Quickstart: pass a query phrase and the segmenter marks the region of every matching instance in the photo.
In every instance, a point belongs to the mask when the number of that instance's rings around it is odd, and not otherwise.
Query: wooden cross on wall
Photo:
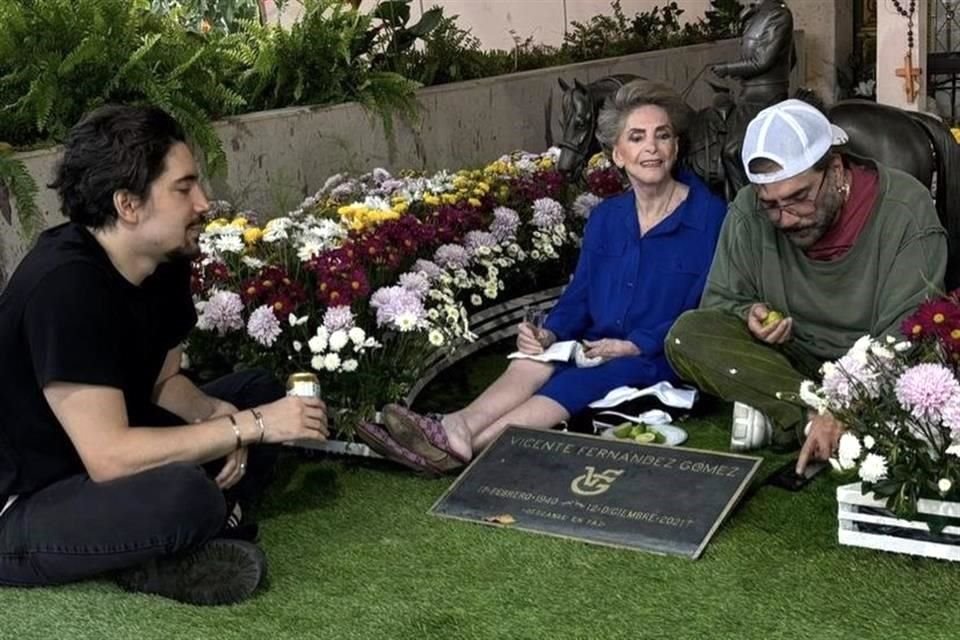
[[[914,103],[919,95],[920,76],[922,73],[922,69],[913,66],[911,53],[906,53],[904,60],[904,66],[900,68],[896,69],[896,76],[903,78],[905,85],[905,92],[908,103]]]

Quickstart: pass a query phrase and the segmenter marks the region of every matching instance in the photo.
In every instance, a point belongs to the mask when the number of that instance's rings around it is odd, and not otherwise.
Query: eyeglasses
[[[788,212],[794,216],[799,217],[805,217],[814,213],[817,208],[817,203],[828,173],[828,171],[824,171],[817,189],[812,198],[807,198],[793,203],[770,205],[764,204],[760,199],[758,194],[756,198],[757,211],[765,214],[770,221],[775,222],[779,221],[784,211]]]

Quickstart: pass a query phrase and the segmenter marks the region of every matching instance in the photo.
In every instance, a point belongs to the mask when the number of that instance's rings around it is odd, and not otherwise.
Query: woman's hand
[[[521,352],[528,355],[537,355],[541,353],[556,341],[556,337],[551,330],[543,329],[537,329],[525,322],[519,324],[517,339],[517,348]]]
[[[636,356],[641,354],[640,349],[631,341],[615,339],[599,339],[601,340],[590,341],[586,340],[582,341],[584,347],[584,356],[587,358],[601,358],[605,360],[609,360],[614,358],[630,356]]]
[[[268,443],[277,443],[300,439],[306,439],[324,441],[329,435],[325,402],[312,397],[288,396],[280,400],[257,408],[261,412],[264,429],[263,442]],[[250,416],[251,412],[240,412],[244,415]]]
[[[240,481],[246,472],[246,465],[248,457],[248,447],[242,447],[226,455],[224,465],[214,480],[221,490],[232,487]]]

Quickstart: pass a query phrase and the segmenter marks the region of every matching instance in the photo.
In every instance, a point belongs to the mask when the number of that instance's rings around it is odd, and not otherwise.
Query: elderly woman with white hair
[[[631,188],[600,203],[589,216],[579,260],[571,282],[539,330],[525,323],[519,326],[517,345],[522,353],[538,354],[558,340],[582,340],[585,357],[601,363],[588,368],[566,363],[548,363],[527,359],[513,360],[502,375],[468,406],[447,415],[420,415],[393,403],[383,408],[384,425],[364,424],[358,433],[382,454],[411,468],[431,472],[451,471],[463,465],[511,424],[547,429],[570,417],[615,388],[626,385],[644,387],[662,380],[677,380],[664,355],[663,340],[678,315],[698,306],[727,206],[693,174],[679,169],[676,161],[692,113],[673,90],[665,85],[637,80],[622,87],[600,110],[596,135],[614,164],[625,173]]]

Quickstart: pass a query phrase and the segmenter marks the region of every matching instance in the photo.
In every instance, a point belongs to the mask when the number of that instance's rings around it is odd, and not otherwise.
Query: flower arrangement
[[[906,338],[901,340],[891,337],[879,340],[864,336],[838,361],[826,363],[822,368],[823,380],[819,387],[809,380],[802,383],[799,396],[804,403],[822,413],[828,412],[846,425],[847,430],[841,437],[836,455],[830,462],[836,469],[856,473],[862,482],[862,491],[887,500],[887,507],[901,518],[917,518],[917,500],[923,497],[957,499],[960,495],[960,325],[960,289],[951,294],[923,303],[916,312],[904,321],[901,330]]]
[[[427,353],[434,349],[451,349],[471,339],[469,314],[496,302],[508,289],[513,296],[566,281],[571,271],[585,220],[602,195],[567,184],[555,168],[557,148],[541,154],[518,152],[502,157],[482,169],[395,176],[380,168],[361,176],[335,175],[293,212],[259,223],[255,212],[234,212],[227,203],[217,203],[200,240],[202,255],[194,266],[193,289],[199,320],[186,348],[191,367],[208,376],[239,367],[262,366],[282,376],[298,371],[313,371],[320,377],[325,401],[345,415],[338,428],[348,434],[356,419],[371,417],[378,406],[402,397],[417,380]]]

